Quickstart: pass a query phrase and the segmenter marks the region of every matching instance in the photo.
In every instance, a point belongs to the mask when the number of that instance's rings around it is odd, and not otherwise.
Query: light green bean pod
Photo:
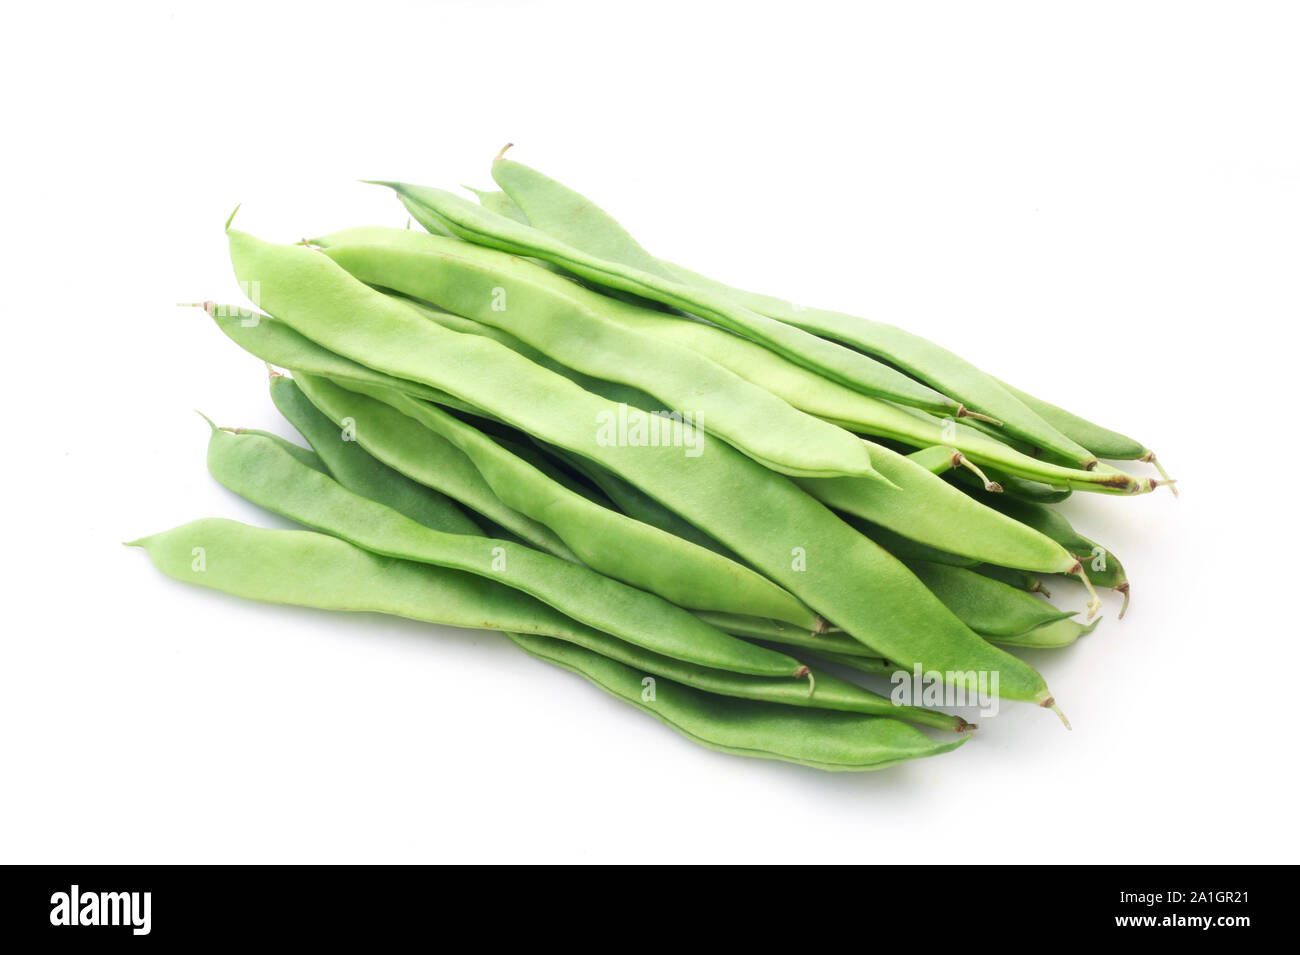
[[[973,559],[1047,573],[1078,574],[1078,562],[1058,544],[1034,530],[991,510],[937,477],[922,465],[879,445],[871,444],[873,461],[881,461],[877,471],[886,476],[886,483],[855,477],[797,480],[798,485],[834,509],[858,516],[918,542]],[[602,488],[633,508],[632,516],[677,535],[716,550],[719,545],[693,525],[670,513],[633,488],[620,487],[622,480],[596,466],[577,463],[580,459],[560,449],[558,453],[590,475]],[[484,335],[535,361],[545,362],[525,343],[521,343],[509,333],[465,319],[429,312],[416,305],[426,315],[451,329]],[[562,369],[554,369],[588,390],[616,400],[622,398],[634,403],[642,399],[583,376],[570,374]],[[948,455],[962,456],[951,448]]]
[[[482,535],[482,530],[450,499],[429,487],[414,481],[373,457],[356,440],[345,440],[344,432],[331,420],[317,409],[291,378],[281,375],[272,375],[270,385],[271,397],[277,408],[329,465],[328,471],[346,490],[384,505],[434,530],[457,534]]]
[[[1078,560],[1059,544],[1035,530],[980,503],[915,462],[878,445],[872,450],[876,467],[898,490],[882,487],[883,494],[876,491],[874,483],[855,478],[798,479],[799,486],[834,509],[855,515],[925,545],[976,560],[1043,573],[1077,574],[1081,569]]]
[[[347,490],[331,478],[310,469],[271,442],[258,436],[238,435],[217,429],[212,432],[207,459],[210,472],[218,481],[250,501],[314,529],[330,533],[374,553],[441,566],[484,576],[525,592],[586,625],[663,654],[697,664],[756,675],[777,676],[805,676],[807,669],[790,657],[761,650],[725,634],[672,603],[575,564],[512,542],[436,531],[392,509]]]
[[[1120,433],[1104,428],[1063,409],[1028,394],[1005,383],[1001,383],[1010,393],[1040,416],[1100,457],[1118,460],[1144,460],[1153,453],[1139,442]]]
[[[610,434],[620,407],[534,364],[490,339],[453,333],[359,282],[322,254],[300,246],[276,246],[230,230],[231,255],[240,281],[257,282],[263,308],[328,349],[383,372],[445,390],[520,430],[599,462],[677,511],[845,631],[889,659],[941,673],[951,682],[972,687],[980,672],[999,672],[1002,697],[1056,706],[1041,676],[1022,661],[992,646],[962,624],[906,568],[787,480],[705,433],[696,433],[699,455],[685,456],[682,446],[626,444]],[[628,551],[625,561],[643,561],[644,554]]]
[[[552,448],[551,452],[565,461],[603,491],[610,501],[621,511],[630,517],[734,560],[735,555],[670,509],[613,473],[569,452]]]
[[[252,435],[264,438],[273,442],[284,451],[292,456],[302,464],[328,476],[332,473],[325,461],[312,449],[304,448],[274,433],[256,429],[227,429],[236,433]],[[213,426],[210,420],[208,425]]]
[[[1019,634],[1008,636],[990,636],[989,639],[1001,645],[1037,649],[1052,649],[1065,647],[1071,645],[1081,637],[1092,632],[1101,621],[1100,617],[1088,623],[1084,623],[1071,619],[1065,619],[1049,622]]]
[[[980,466],[996,467],[1019,477],[1070,489],[1114,493],[1142,493],[1155,489],[1151,478],[1139,478],[1102,466],[1093,470],[1070,468],[1029,455],[1007,444],[998,430],[975,420],[936,416],[914,408],[908,408],[858,392],[827,379],[727,330],[686,318],[676,317],[612,300],[605,307],[606,316],[641,332],[694,350],[736,374],[772,392],[794,406],[849,430],[920,447],[951,444]]]
[[[311,241],[361,281],[430,302],[444,310],[503,330],[566,366],[590,376],[635,387],[665,403],[667,407],[776,471],[803,476],[874,475],[867,446],[847,431],[801,411],[689,349],[647,336],[602,316],[607,299],[513,255],[431,235],[395,229],[357,228]]]
[[[908,563],[909,567],[954,614],[975,631],[989,638],[1013,636],[1043,625],[1075,616],[1072,612],[1062,611],[1046,601],[1026,592],[968,569],[918,561]]]
[[[382,407],[372,408],[358,399],[336,416],[331,415],[321,405],[320,394],[332,386],[339,395],[352,395],[347,390],[291,368],[296,374],[296,382],[311,401],[372,456],[416,481],[444,494],[480,514],[525,542],[555,556],[575,562],[580,560],[548,526],[510,507],[499,498],[474,465],[456,446],[439,435],[425,429],[403,428],[400,415],[393,415]],[[400,463],[385,456],[395,429],[401,433],[403,459]]]
[[[480,478],[505,506],[536,519],[592,568],[688,608],[760,615],[812,629],[818,625],[817,615],[780,587],[745,566],[594,503],[551,479],[471,426],[438,408],[399,392],[350,383],[356,391],[301,373],[297,378],[300,387],[321,411],[336,422],[349,417],[358,422],[357,438],[374,456],[419,482],[438,479],[426,471],[426,456],[418,450],[427,433],[451,444],[473,464]]]
[[[447,568],[388,558],[318,532],[270,530],[210,517],[131,543],[144,548],[157,568],[172,578],[248,599],[328,610],[375,612],[427,622],[487,630],[504,624],[530,636],[543,635],[583,648],[588,656],[655,674],[716,694],[817,711],[824,710],[906,719],[947,730],[969,729],[962,719],[919,707],[902,706],[830,674],[821,674],[812,692],[804,681],[742,674],[694,665],[656,653],[585,626],[524,593],[484,577]]]
[[[295,369],[320,377],[398,387],[415,396],[471,413],[476,409],[444,392],[416,382],[397,379],[336,354],[305,337],[284,323],[271,317],[230,306],[205,303],[205,310],[215,321],[221,331],[242,348],[267,363],[281,368]]]
[[[921,337],[894,326],[838,312],[796,306],[782,300],[735,289],[678,266],[654,258],[617,223],[586,197],[522,164],[498,157],[492,168],[492,176],[525,215],[531,227],[551,235],[571,247],[609,261],[732,301],[749,311],[857,349],[905,371],[944,394],[959,399],[970,408],[998,420],[1005,429],[1085,470],[1096,466],[1097,460],[1088,450],[1054,428],[1018,400],[997,381],[957,355]]]
[[[807,367],[853,388],[942,414],[965,415],[966,411],[959,403],[865,355],[751,311],[722,296],[616,262],[600,259],[507,216],[502,216],[444,190],[401,183],[376,182],[393,189],[419,222],[435,221],[458,236],[478,244],[520,255],[548,260],[585,279],[690,312],[745,335]]]
[[[934,742],[917,730],[898,721],[857,714],[787,709],[753,701],[735,700],[693,690],[668,680],[655,680],[653,698],[647,699],[645,673],[568,643],[529,636],[508,634],[527,653],[576,673],[615,696],[647,712],[681,734],[706,747],[732,754],[788,761],[823,770],[854,771],[881,769],[906,760],[948,752],[965,742],[965,738],[945,743]]]

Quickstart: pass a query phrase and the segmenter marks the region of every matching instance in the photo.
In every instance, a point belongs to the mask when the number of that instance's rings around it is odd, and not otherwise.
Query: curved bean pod
[[[418,221],[430,220],[479,245],[550,261],[585,279],[687,311],[739,332],[792,359],[851,388],[943,414],[964,415],[968,412],[957,402],[867,356],[742,307],[721,296],[589,254],[557,240],[539,230],[481,207],[444,190],[401,183],[375,182],[393,189]]]
[[[597,486],[618,509],[630,517],[734,560],[735,555],[670,509],[613,473],[569,452],[552,448],[551,452],[562,459]]]
[[[517,428],[603,464],[668,505],[846,631],[891,660],[943,673],[952,681],[970,685],[980,671],[999,671],[1001,696],[1055,707],[1040,675],[1022,661],[994,647],[964,626],[902,565],[787,480],[703,432],[695,434],[701,454],[684,457],[681,447],[626,445],[606,440],[598,425],[620,409],[490,340],[450,332],[357,281],[325,256],[302,247],[270,245],[233,230],[229,233],[232,258],[241,281],[259,281],[261,304],[271,313],[327,348],[382,371],[445,390]]]
[[[1092,632],[1103,619],[1098,618],[1088,623],[1083,623],[1070,619],[1054,621],[1013,636],[991,636],[989,639],[1001,645],[1029,648],[1048,649],[1059,648],[1071,645],[1081,637]]]
[[[898,721],[857,714],[785,709],[756,702],[730,699],[696,691],[667,680],[656,680],[653,702],[644,700],[643,673],[572,644],[510,633],[506,634],[530,655],[573,671],[612,695],[640,708],[688,738],[709,748],[732,754],[782,760],[824,770],[857,771],[879,769],[911,759],[948,752],[965,742],[965,738],[946,743],[936,743],[914,728]]]
[[[991,639],[1019,634],[1046,624],[1073,617],[1074,613],[1061,611],[1046,601],[1009,585],[967,569],[922,562],[909,562],[908,566],[953,613],[975,631]]]
[[[997,381],[961,357],[917,335],[894,326],[838,312],[796,306],[782,300],[735,289],[678,266],[654,258],[611,218],[584,196],[526,166],[500,157],[492,165],[492,176],[525,215],[532,228],[551,234],[579,251],[684,285],[734,302],[753,313],[766,316],[818,336],[848,345],[901,369],[974,410],[998,420],[1002,427],[1086,471],[1096,466],[1097,457],[1030,410]]]
[[[471,413],[477,410],[444,392],[419,383],[397,379],[339,355],[310,340],[287,325],[271,317],[209,302],[204,304],[205,311],[212,317],[222,332],[243,349],[267,363],[282,368],[295,369],[317,376],[400,388],[418,397]]]
[[[1022,478],[1078,490],[1142,493],[1155,489],[1150,478],[1140,478],[1102,467],[1091,470],[1071,468],[1034,457],[1009,445],[998,430],[978,421],[939,417],[854,391],[721,328],[686,318],[670,316],[613,300],[605,308],[605,315],[638,331],[690,348],[755,384],[760,385],[797,408],[853,431],[894,440],[917,448],[951,444],[980,466],[997,467]]]
[[[689,608],[757,614],[812,629],[817,625],[817,615],[775,584],[740,564],[595,503],[555,482],[472,427],[434,406],[397,392],[353,384],[354,392],[313,376],[298,375],[299,386],[322,412],[335,421],[349,416],[366,425],[356,433],[366,449],[388,465],[420,482],[437,480],[419,449],[424,433],[431,433],[448,442],[471,461],[480,477],[505,505],[542,523],[591,568]]]
[[[786,679],[752,676],[690,664],[605,635],[603,643],[589,640],[577,645],[599,654],[603,657],[640,671],[642,689],[646,675],[661,678],[724,697],[783,704],[813,710],[851,712],[898,719],[955,732],[963,732],[974,727],[962,718],[922,707],[897,704],[856,684],[821,670],[811,671],[815,683],[811,694],[803,683]],[[566,641],[572,647],[576,641]]]
[[[349,399],[344,409],[334,414],[322,402],[329,396],[349,396],[354,394],[323,379],[292,369],[296,374],[296,384],[316,407],[328,416],[369,454],[410,478],[461,503],[527,543],[557,557],[574,562],[580,560],[549,527],[514,509],[500,499],[472,462],[455,445],[436,433],[410,426],[401,416],[382,406]],[[400,446],[400,459],[395,461],[389,451],[395,446]],[[359,382],[349,382],[360,388]]]
[[[316,408],[291,378],[278,374],[272,376],[270,386],[272,399],[277,408],[329,465],[328,472],[347,490],[386,506],[427,527],[448,533],[482,536],[482,530],[450,499],[429,487],[414,481],[373,457],[356,441],[345,440],[338,426]]]
[[[1137,460],[1151,464],[1161,476],[1163,483],[1168,484],[1173,494],[1178,495],[1176,482],[1159,462],[1154,452],[1136,440],[1096,424],[1072,413],[1019,390],[1004,382],[1003,386],[1018,399],[1045,420],[1099,457],[1117,460]]]
[[[201,519],[130,543],[145,549],[158,569],[174,579],[250,599],[328,610],[377,612],[451,626],[542,633],[564,639],[584,639],[589,629],[520,590],[479,575],[382,556],[326,534],[311,531],[269,530],[219,518]]]
[[[375,612],[438,624],[488,630],[505,623],[531,636],[543,635],[583,648],[586,654],[666,676],[675,681],[717,694],[818,711],[836,711],[902,718],[952,731],[970,728],[962,719],[919,707],[902,707],[861,687],[825,673],[825,688],[819,685],[810,694],[803,683],[785,678],[758,677],[701,667],[657,654],[580,624],[530,596],[486,578],[450,569],[384,557],[325,534],[308,531],[269,530],[210,517],[131,543],[145,549],[158,570],[175,579],[244,598],[328,610]]]
[[[302,447],[276,434],[256,429],[230,428],[224,428],[233,433],[257,436],[271,441],[302,464],[327,476],[332,473],[325,461],[312,449]],[[209,425],[215,427],[209,420]]]
[[[566,366],[593,377],[638,388],[765,465],[784,473],[803,476],[874,475],[867,446],[850,433],[801,411],[689,349],[643,335],[600,314],[608,299],[514,256],[491,249],[468,248],[464,242],[416,232],[375,227],[349,230],[311,241],[361,281],[430,302],[444,310],[505,331]]]
[[[790,657],[757,648],[725,634],[673,604],[571,562],[508,541],[436,531],[392,509],[351,492],[331,478],[310,470],[267,439],[213,430],[207,458],[210,473],[226,487],[257,504],[307,526],[337,536],[367,550],[390,557],[426,563],[487,577],[533,596],[583,624],[662,654],[704,666],[763,676],[804,676],[808,669]]]
[[[1052,508],[1039,504],[1006,498],[988,501],[991,506],[1012,518],[1037,530],[1056,541],[1085,565],[1090,579],[1097,585],[1114,589],[1123,595],[1123,604],[1118,617],[1122,619],[1128,607],[1130,598],[1130,584],[1123,566],[1117,557],[1106,548],[1079,533],[1062,514]]]
[[[1026,393],[1003,382],[1003,386],[1025,404],[1058,428],[1070,434],[1073,439],[1086,447],[1098,457],[1116,460],[1140,460],[1151,452],[1145,446],[1133,439],[1095,424],[1072,413]]]
[[[875,483],[852,478],[798,479],[799,486],[834,509],[855,515],[925,545],[976,560],[1035,572],[1077,574],[1081,571],[1078,560],[1057,542],[998,511],[986,507],[905,456],[877,445],[872,454],[878,470],[902,491],[876,488]],[[973,508],[965,507],[963,501],[975,504]]]

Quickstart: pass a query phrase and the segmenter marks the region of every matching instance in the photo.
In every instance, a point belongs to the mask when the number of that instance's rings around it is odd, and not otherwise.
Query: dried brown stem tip
[[[1163,480],[1168,483],[1175,497],[1179,497],[1176,485],[1176,480],[1171,478],[1169,474],[1160,463],[1153,451],[1147,450],[1138,460],[1144,463],[1148,463],[1155,467]]]
[[[1102,605],[1099,597],[1093,585],[1087,575],[1080,560],[1067,572],[1078,577],[1085,587],[1090,597],[1086,607],[1087,611],[1086,620],[1090,621],[1099,611]]]
[[[1127,581],[1113,588],[1123,595],[1123,602],[1117,618],[1122,620],[1129,606],[1130,598],[1130,585]]]
[[[1071,730],[1072,727],[1068,719],[1059,706],[1055,702],[1053,697],[1049,697],[1038,705],[1050,709],[1056,713],[1067,730]]]
[[[963,405],[959,405],[956,417],[967,417],[982,421],[998,427],[1002,427],[1002,422],[992,417],[970,410]]]

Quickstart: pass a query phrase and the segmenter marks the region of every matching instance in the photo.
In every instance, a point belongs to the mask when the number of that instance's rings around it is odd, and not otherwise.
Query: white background
[[[5,613],[0,658],[0,862],[414,861],[457,860],[1108,862],[1296,861],[1295,378],[1300,212],[1300,22],[1286,4],[867,4],[225,3],[196,8],[141,4],[25,5],[4,31],[3,435]],[[1135,582],[1133,608],[1069,650],[1032,656],[1075,724],[1070,734],[1047,712],[1011,705],[957,753],[876,773],[842,776],[707,752],[575,678],[526,657],[496,635],[250,604],[170,582],[121,542],[208,514],[280,525],[232,497],[205,474],[203,410],[224,424],[279,428],[261,367],[180,302],[237,297],[220,226],[238,202],[242,229],[285,242],[355,224],[405,224],[395,200],[360,177],[490,187],[489,159],[509,140],[517,157],[602,202],[653,251],[736,284],[897,322],[939,340],[1005,378],[1149,442],[1181,480],[1182,496],[1070,500],[1069,516],[1120,554]]]

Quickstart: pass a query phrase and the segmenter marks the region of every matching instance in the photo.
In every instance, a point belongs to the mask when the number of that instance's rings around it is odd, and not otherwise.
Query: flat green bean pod
[[[1059,648],[1071,645],[1081,637],[1093,631],[1101,621],[1100,617],[1088,623],[1083,623],[1070,619],[1064,619],[1043,624],[1022,633],[1010,636],[989,636],[990,640],[1005,646],[1046,649]]]
[[[967,569],[926,562],[909,562],[908,566],[950,610],[975,631],[991,639],[1019,634],[1043,625],[1072,617],[1073,613],[1059,610],[1046,601],[999,581]]]
[[[987,561],[1049,573],[1077,574],[1086,582],[1078,563],[1062,547],[1038,532],[980,504],[931,474],[965,460],[954,448],[932,448],[904,457],[885,447],[871,443],[873,459],[879,458],[888,484],[872,487],[873,482],[858,478],[807,479],[796,482],[808,492],[835,509],[868,520],[925,545],[967,556],[973,561]],[[561,449],[551,449],[596,482],[633,517],[716,551],[721,547],[711,537],[610,472]],[[467,319],[430,312],[415,303],[411,304],[447,328],[486,336],[535,361],[546,361],[508,333]],[[561,368],[556,370],[585,388],[611,398],[624,397],[634,402],[640,400],[582,376],[568,374]],[[967,465],[978,475],[980,469]]]
[[[589,629],[531,596],[488,577],[374,554],[340,539],[312,531],[269,530],[223,519],[208,517],[131,543],[143,547],[159,570],[175,579],[249,599],[329,610],[378,612],[452,626],[543,633],[563,639],[585,639]]]
[[[560,457],[598,486],[618,509],[630,517],[735,560],[735,555],[670,509],[613,473],[587,460],[560,449],[550,448],[550,452]]]
[[[724,697],[754,700],[825,711],[830,710],[893,718],[955,732],[977,728],[961,718],[923,707],[897,704],[856,684],[821,670],[811,671],[814,689],[810,693],[804,684],[787,679],[753,676],[699,666],[655,653],[644,648],[604,635],[604,643],[588,640],[579,645],[604,657],[640,671],[643,690],[646,676],[661,678]]]
[[[818,625],[816,614],[774,583],[738,563],[597,504],[559,484],[470,425],[432,405],[399,392],[352,384],[353,392],[315,376],[298,375],[299,386],[322,412],[337,422],[348,416],[368,424],[356,433],[365,448],[388,465],[420,482],[438,480],[426,471],[426,458],[418,449],[426,431],[450,443],[471,461],[480,477],[505,505],[542,523],[591,568],[689,608],[762,615],[811,629]]]
[[[218,481],[250,501],[314,529],[329,533],[377,554],[441,566],[488,577],[525,592],[586,625],[663,654],[700,665],[765,676],[804,676],[808,669],[787,655],[761,650],[725,634],[674,604],[568,561],[508,541],[436,531],[392,509],[347,490],[331,478],[309,469],[266,438],[216,430],[212,432],[207,459],[210,472]]]
[[[210,517],[131,543],[144,548],[158,569],[174,579],[249,599],[329,610],[374,612],[445,625],[491,630],[504,623],[530,635],[544,635],[584,648],[591,656],[616,662],[718,694],[808,709],[872,714],[904,719],[958,732],[971,727],[959,718],[918,707],[902,706],[828,673],[810,695],[806,684],[787,678],[758,677],[694,665],[655,653],[580,624],[526,594],[483,577],[446,568],[384,557],[325,534],[308,531],[270,530]]]
[[[645,335],[602,316],[608,299],[512,255],[437,236],[395,229],[370,228],[349,230],[311,241],[361,281],[430,302],[442,309],[503,330],[568,367],[594,377],[632,386],[665,402],[667,411],[676,412],[775,470],[802,476],[874,475],[867,446],[849,432],[803,412],[691,350]]]
[[[730,754],[782,760],[824,770],[853,771],[880,769],[906,760],[948,752],[965,742],[965,738],[945,743],[934,742],[914,728],[897,721],[859,714],[787,709],[753,701],[735,700],[693,690],[669,680],[655,680],[653,700],[646,700],[645,673],[571,644],[523,635],[508,634],[525,652],[578,674],[607,692],[641,709],[698,744]]]
[[[479,245],[550,261],[587,280],[687,311],[734,330],[793,360],[849,387],[942,414],[966,416],[969,412],[959,403],[865,355],[747,309],[722,296],[616,262],[600,259],[507,216],[502,216],[444,190],[401,183],[376,182],[393,189],[419,222],[437,222],[458,236]]]
[[[1145,446],[1133,439],[1095,424],[1072,413],[1026,393],[1003,382],[1003,387],[1042,417],[1086,447],[1097,456],[1117,460],[1140,460],[1151,453]]]
[[[1089,449],[1100,458],[1119,460],[1136,460],[1151,464],[1161,476],[1162,483],[1168,484],[1174,495],[1178,495],[1177,484],[1161,464],[1153,451],[1134,439],[1096,424],[1072,413],[1021,391],[1003,382],[1005,388],[1028,407],[1059,430]]]
[[[231,306],[219,305],[210,302],[204,304],[205,310],[228,337],[251,354],[274,366],[296,369],[317,376],[400,388],[418,397],[469,412],[476,410],[440,390],[415,382],[399,380],[336,354],[305,337],[276,319]]]
[[[779,299],[737,290],[651,256],[617,223],[586,197],[523,165],[498,157],[492,168],[493,177],[524,214],[532,228],[550,234],[574,249],[613,262],[735,302],[750,312],[771,318],[821,337],[846,344],[901,369],[974,410],[999,421],[1003,427],[1085,471],[1097,465],[1096,457],[1030,410],[996,380],[957,355],[921,337],[891,325],[841,313],[792,305]]]
[[[1106,548],[1079,533],[1060,512],[1041,504],[1006,498],[988,501],[990,505],[1013,519],[1037,530],[1054,540],[1079,559],[1086,568],[1090,579],[1097,585],[1114,589],[1123,595],[1124,601],[1118,617],[1122,619],[1128,607],[1131,593],[1129,581],[1121,561]]]
[[[371,455],[410,478],[459,502],[529,544],[555,556],[576,562],[580,560],[549,527],[510,507],[499,498],[474,465],[455,445],[436,433],[407,426],[402,416],[377,403],[348,399],[347,406],[335,417],[322,404],[324,394],[350,396],[354,393],[297,369],[290,369],[296,373],[295,382],[312,403],[347,433],[347,439],[356,442]],[[389,450],[399,438],[401,445],[401,461],[392,460]]]
[[[312,449],[302,447],[274,433],[256,429],[226,429],[236,433],[252,435],[264,438],[271,441],[302,464],[325,475],[330,476],[331,472],[325,461]]]
[[[1155,489],[1151,478],[1137,478],[1112,469],[1083,470],[1049,462],[1013,447],[997,429],[973,420],[940,417],[854,391],[717,326],[685,318],[670,316],[623,302],[610,301],[603,314],[642,333],[690,348],[746,379],[772,392],[793,406],[850,430],[922,448],[937,445],[953,445],[979,466],[1000,468],[1009,474],[1066,488],[1117,493],[1142,493]]]
[[[344,440],[344,434],[335,423],[317,409],[291,378],[276,374],[271,377],[270,388],[272,399],[277,408],[329,465],[328,472],[347,490],[384,505],[427,527],[453,534],[481,535],[482,531],[453,501],[429,487],[414,481],[370,455],[356,440]]]
[[[518,429],[604,465],[669,506],[847,632],[889,659],[943,673],[951,682],[973,686],[979,672],[999,671],[1001,696],[1056,706],[1041,676],[1023,662],[989,644],[955,618],[905,567],[786,479],[703,432],[696,433],[699,455],[685,455],[680,444],[619,442],[601,427],[619,414],[618,406],[527,360],[492,340],[451,332],[359,282],[324,255],[302,247],[272,245],[230,230],[231,257],[240,281],[257,281],[264,309],[331,350],[383,372],[445,390]]]
[[[885,487],[879,494],[872,483],[855,478],[798,479],[799,486],[834,509],[854,515],[926,545],[976,560],[1035,572],[1074,574],[1086,581],[1079,560],[1051,538],[976,501],[915,462],[884,447],[876,445],[872,453],[877,469],[902,492]],[[966,509],[961,501],[974,502],[975,508]]]

